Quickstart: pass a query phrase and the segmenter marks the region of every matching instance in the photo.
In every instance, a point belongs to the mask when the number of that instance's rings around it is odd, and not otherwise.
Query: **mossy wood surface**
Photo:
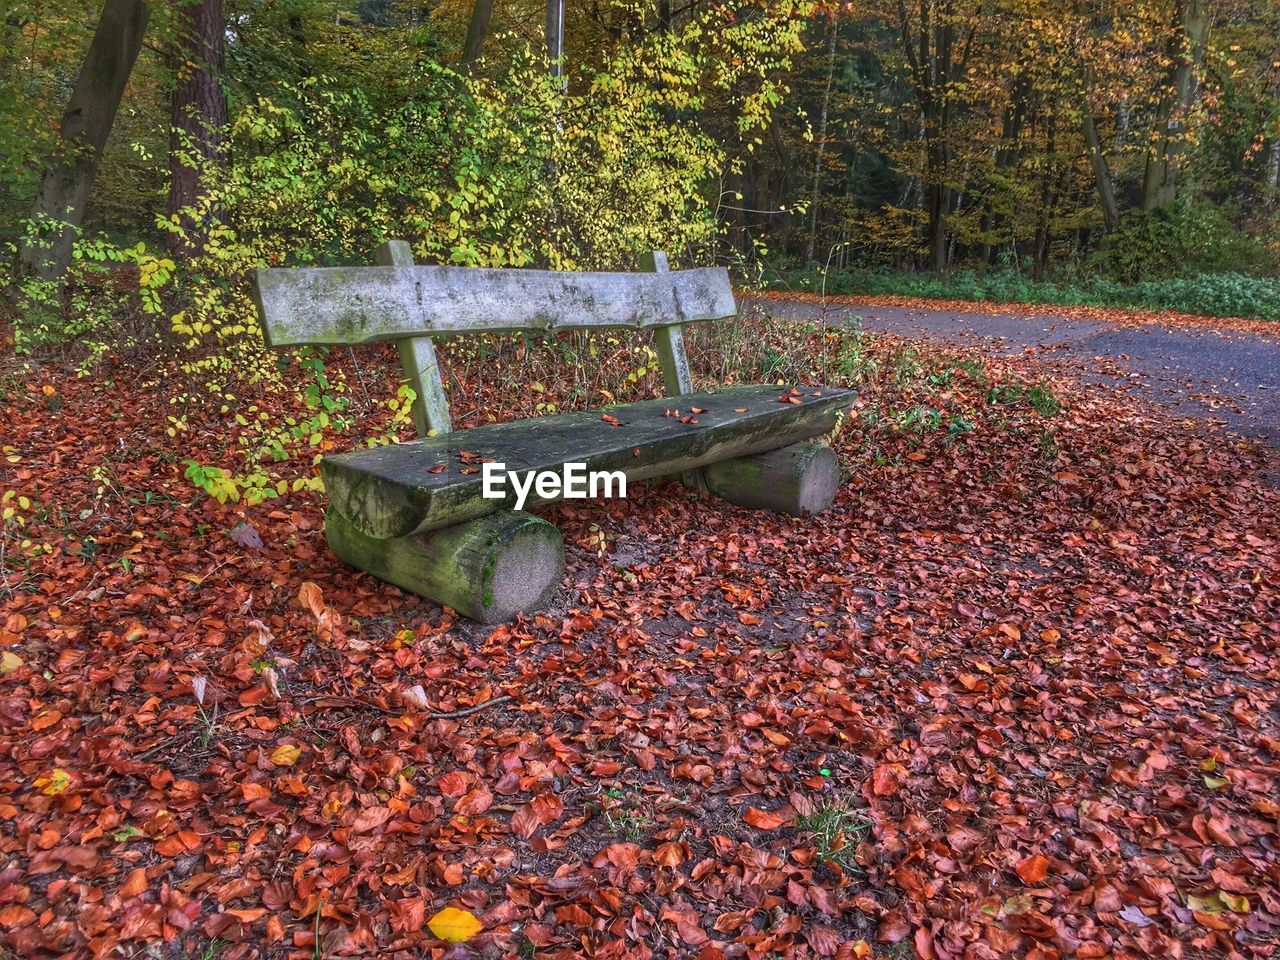
[[[729,502],[746,507],[770,510],[795,516],[806,516],[820,513],[831,505],[839,484],[839,469],[837,457],[829,447],[816,443],[799,443],[778,449],[708,465],[704,471],[708,489]]]
[[[490,425],[434,438],[330,456],[321,465],[329,501],[365,535],[383,540],[452,525],[513,506],[515,497],[508,484],[506,500],[482,498],[480,457],[503,462],[510,471],[558,470],[567,462],[583,462],[589,470],[623,471],[630,482],[674,473],[785,446],[826,433],[857,396],[853,391],[824,388],[802,388],[794,398],[783,386],[749,386],[672,398],[663,398],[598,410]],[[684,423],[663,411],[676,411],[698,422]],[[621,423],[616,427],[602,419],[606,413]],[[545,502],[532,493],[527,505]],[[798,402],[781,402],[783,395]]]
[[[703,268],[662,273],[599,273],[433,266],[362,266],[315,268],[274,268],[255,271],[254,286],[267,343],[274,348],[301,345],[351,345],[426,335],[618,327],[642,328],[725,318],[737,313],[729,277],[724,268]]]
[[[346,562],[396,586],[442,603],[481,623],[506,621],[519,612],[532,612],[545,606],[561,581],[564,570],[563,539],[557,528],[542,518],[523,512],[503,511],[434,532],[389,540],[376,540],[362,533],[331,506],[326,515],[326,536],[332,550]]]
[[[448,400],[441,377],[433,341],[429,335],[397,340],[397,349],[407,385],[414,390],[412,413],[418,437],[426,437],[433,430],[437,433],[446,433],[452,430],[452,425]],[[379,245],[375,253],[378,264],[384,266],[410,267],[414,265],[410,243],[402,240],[392,240]]]

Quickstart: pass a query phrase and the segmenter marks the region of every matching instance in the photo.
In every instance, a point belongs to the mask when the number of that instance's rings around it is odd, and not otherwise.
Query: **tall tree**
[[[565,7],[564,0],[546,0],[545,37],[548,59],[551,64],[552,74],[563,86],[564,66],[563,62],[564,44],[564,21]]]
[[[838,32],[838,16],[830,16],[827,50],[827,65],[826,80],[821,105],[819,127],[812,180],[809,234],[807,253],[807,262],[811,264],[815,263],[822,167],[826,143],[831,94],[835,70],[836,56],[836,44]]]
[[[145,0],[105,0],[103,9],[60,124],[56,151],[41,177],[32,210],[32,219],[43,225],[38,237],[25,242],[19,254],[23,269],[48,280],[63,276],[70,262],[76,229],[83,221],[89,195],[126,86],[138,56],[149,17],[149,8]]]
[[[1179,175],[1186,147],[1188,119],[1195,102],[1199,88],[1197,73],[1204,58],[1210,24],[1209,0],[1182,0],[1177,4],[1166,57],[1166,75],[1157,108],[1155,127],[1144,173],[1142,206],[1145,211],[1169,205],[1177,196]]]
[[[493,9],[493,0],[475,0],[469,24],[462,64],[468,72],[481,57],[488,36]]]
[[[909,7],[906,0],[897,0],[897,24],[908,67],[908,78],[921,113],[925,154],[924,179],[927,214],[927,240],[930,266],[937,274],[945,271],[948,261],[947,221],[954,199],[951,164],[953,154],[952,129],[959,93],[962,89],[980,15],[962,13],[958,0],[919,0]]]
[[[204,244],[204,227],[184,211],[195,208],[201,196],[200,165],[219,156],[223,129],[227,122],[227,106],[222,81],[225,64],[225,23],[221,0],[186,0],[181,4],[178,33],[179,51],[176,67],[177,77],[171,100],[170,189],[167,210],[171,217],[177,215],[184,232],[168,234],[167,243],[171,253],[184,258],[198,252]]]
[[[1115,229],[1119,222],[1119,210],[1110,166],[1103,148],[1092,109],[1086,99],[1082,106],[1082,130],[1090,164],[1103,214],[1104,228],[1108,234]]]

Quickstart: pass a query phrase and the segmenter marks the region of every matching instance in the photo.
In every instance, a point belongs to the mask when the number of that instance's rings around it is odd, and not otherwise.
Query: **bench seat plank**
[[[302,345],[351,345],[418,336],[535,330],[550,331],[605,327],[643,328],[726,318],[736,313],[730,280],[724,268],[701,268],[663,273],[603,273],[408,265],[398,266],[259,269],[254,273],[254,286],[268,346],[275,348]]]
[[[389,539],[444,527],[514,506],[514,493],[506,501],[482,498],[482,464],[462,452],[502,462],[509,471],[558,470],[566,462],[585,463],[588,471],[623,471],[630,482],[677,473],[736,457],[764,452],[827,433],[857,397],[855,391],[826,388],[799,388],[793,396],[785,386],[746,386],[574,413],[495,424],[422,440],[335,455],[322,461],[322,473],[330,502],[361,532],[377,539]],[[698,423],[683,423],[663,411],[678,409],[682,415],[695,417]],[[606,413],[622,423],[616,427],[601,419]],[[532,491],[526,506],[542,502]],[[781,402],[784,394],[797,402]]]

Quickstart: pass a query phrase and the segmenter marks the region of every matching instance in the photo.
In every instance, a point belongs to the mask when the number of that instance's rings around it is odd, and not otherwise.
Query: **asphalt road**
[[[1125,327],[1102,322],[1054,316],[1051,312],[1007,315],[884,306],[828,306],[825,310],[827,320],[860,317],[865,329],[982,348],[1006,355],[1030,354],[1051,361],[1068,361],[1084,380],[1100,383],[1165,406],[1180,415],[1213,421],[1240,435],[1280,449],[1280,323],[1274,337],[1205,328],[1170,327],[1154,324]],[[755,299],[774,314],[800,319],[821,317],[825,309],[815,304]]]

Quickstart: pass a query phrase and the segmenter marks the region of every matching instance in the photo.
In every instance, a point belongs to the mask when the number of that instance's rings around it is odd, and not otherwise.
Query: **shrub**
[[[1213,317],[1238,317],[1280,320],[1280,279],[1237,273],[1208,274],[1127,284],[1102,276],[1071,282],[1033,281],[1016,271],[1002,270],[981,277],[972,271],[961,271],[945,279],[928,274],[869,271],[845,271],[828,275],[824,280],[827,294],[892,295],[926,298],[1071,306],[1105,306],[1158,311],[1174,311]],[[822,279],[807,273],[784,277],[778,285],[794,289],[815,290],[823,288]]]
[[[1205,200],[1180,202],[1155,211],[1136,210],[1128,213],[1096,257],[1097,262],[1107,276],[1127,283],[1227,271],[1257,274],[1265,272],[1270,265],[1266,248],[1260,240],[1241,233],[1225,208]]]

